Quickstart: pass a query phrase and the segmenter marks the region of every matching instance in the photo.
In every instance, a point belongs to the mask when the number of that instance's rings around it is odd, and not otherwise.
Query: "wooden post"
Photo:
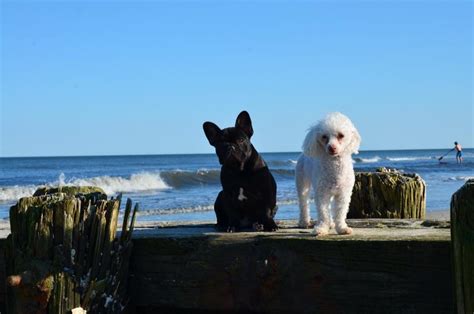
[[[128,265],[132,246],[131,237],[134,220],[129,224],[128,219],[132,206],[131,200],[127,201],[126,217],[122,226],[122,236],[116,239],[116,233],[121,197],[109,200],[101,189],[94,187],[62,187],[58,188],[43,188],[36,191],[34,196],[22,198],[10,210],[11,233],[7,240],[7,268],[8,304],[7,308],[10,313],[69,313],[74,309],[82,309],[95,313],[121,313],[128,301],[126,288],[128,277]],[[135,206],[133,217],[139,207]]]
[[[380,168],[375,172],[366,172],[356,173],[356,181],[354,187],[348,214],[347,218],[392,218],[415,219],[424,219],[426,210],[426,185],[422,178],[416,174],[407,174],[384,168]]]
[[[452,196],[451,203],[451,231],[452,251],[454,270],[454,285],[456,300],[457,314],[474,313],[474,179],[470,179]]]

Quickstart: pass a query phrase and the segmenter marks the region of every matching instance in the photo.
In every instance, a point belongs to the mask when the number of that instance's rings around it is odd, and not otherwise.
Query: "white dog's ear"
[[[324,151],[324,148],[318,140],[318,137],[319,133],[317,127],[312,127],[309,131],[306,136],[303,143],[302,148],[304,155],[311,157],[317,157],[321,155]]]
[[[352,154],[358,154],[361,141],[361,137],[358,131],[354,126],[351,132],[352,132],[351,142],[349,144],[349,148]]]

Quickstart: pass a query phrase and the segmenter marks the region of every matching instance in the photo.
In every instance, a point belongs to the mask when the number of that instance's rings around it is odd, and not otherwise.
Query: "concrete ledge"
[[[295,222],[281,222],[282,228],[276,233],[246,232],[231,234],[215,232],[211,224],[193,224],[150,226],[143,225],[135,234],[133,254],[131,264],[131,310],[141,313],[160,311],[185,313],[210,312],[308,313],[453,313],[452,278],[450,247],[450,231],[448,222],[432,221],[426,222],[410,220],[370,220],[349,220],[350,225],[355,228],[351,236],[328,235],[317,239],[309,230],[297,229]]]

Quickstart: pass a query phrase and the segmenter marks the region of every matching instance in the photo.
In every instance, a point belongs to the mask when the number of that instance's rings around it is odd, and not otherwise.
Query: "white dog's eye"
[[[344,138],[344,134],[340,133],[338,133],[337,138],[338,140],[342,140],[340,139]]]
[[[328,138],[329,139],[327,135],[322,135],[321,139],[325,142],[328,142]]]

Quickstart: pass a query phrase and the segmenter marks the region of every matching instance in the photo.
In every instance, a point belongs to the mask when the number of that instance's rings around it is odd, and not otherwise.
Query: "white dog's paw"
[[[301,228],[307,229],[310,228],[310,219],[306,219],[308,220],[300,220],[298,223],[298,227]]]
[[[329,225],[325,224],[318,224],[314,229],[315,235],[318,236],[323,236],[328,234],[329,232]]]
[[[343,235],[347,235],[352,234],[353,231],[352,228],[351,228],[346,225],[347,226],[336,227],[336,230],[338,234]]]

